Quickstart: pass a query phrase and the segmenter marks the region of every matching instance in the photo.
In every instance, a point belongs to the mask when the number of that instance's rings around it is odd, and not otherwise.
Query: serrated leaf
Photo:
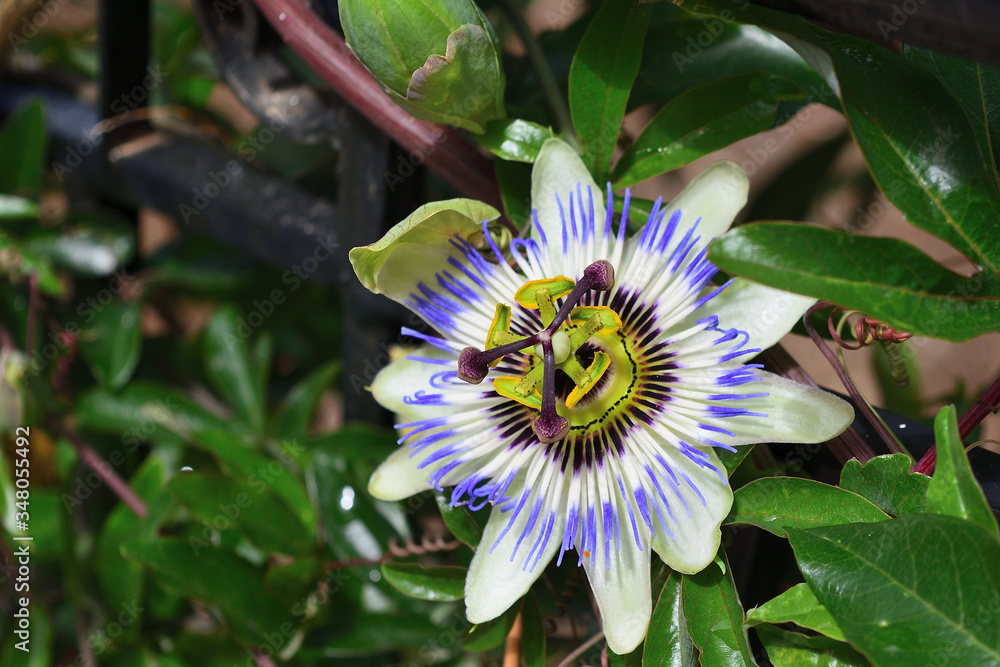
[[[261,584],[262,573],[248,563],[231,552],[205,544],[191,544],[187,540],[161,539],[151,542],[128,542],[121,547],[125,557],[140,563],[151,570],[165,588],[175,595],[200,600],[219,609],[233,637],[243,645],[253,648],[268,646],[277,651],[291,641],[294,632],[286,635],[285,630],[298,628],[294,617],[271,596]]]
[[[868,500],[851,492],[812,480],[788,477],[769,477],[755,480],[735,491],[732,510],[723,525],[739,524],[756,526],[780,536],[786,528],[809,528],[819,526],[861,522],[868,523],[888,520],[888,516]]]
[[[572,120],[583,151],[583,162],[599,184],[607,181],[612,153],[616,146],[630,91],[639,69],[643,43],[649,19],[649,8],[629,0],[609,0],[595,15],[583,37],[574,56],[569,75],[569,101]]]
[[[252,333],[242,321],[235,309],[230,306],[223,306],[217,310],[208,323],[204,337],[204,352],[206,373],[216,388],[227,400],[239,419],[246,423],[254,433],[263,433],[265,411],[263,389],[258,382],[259,376],[251,364],[248,340]]]
[[[731,666],[756,665],[745,628],[745,614],[735,587],[731,569],[727,566],[725,575],[717,565],[712,564],[696,575],[683,575],[681,590],[683,608],[689,634],[695,646],[699,650],[700,662],[705,665],[727,665]]]
[[[766,222],[748,225],[732,230],[711,244],[708,258],[721,269],[773,287],[792,287],[798,293],[825,299],[889,323],[898,330],[947,340],[960,341],[995,330],[1000,319],[1000,280],[984,272],[967,279],[949,271],[909,244],[895,239],[865,237],[794,223]]]
[[[855,459],[849,460],[841,472],[840,487],[865,497],[888,514],[894,517],[911,513],[925,513],[929,511],[926,499],[926,493],[930,478],[925,475],[910,472],[913,461],[905,454],[893,454],[875,457],[863,465]]]
[[[747,623],[751,625],[766,623],[778,624],[785,623],[794,623],[800,627],[816,631],[838,641],[844,641],[845,637],[828,610],[820,604],[815,595],[806,583],[796,585],[758,607],[751,609],[747,612]]]
[[[1000,543],[978,525],[952,517],[926,514],[910,514],[882,523],[823,527],[807,531],[791,529],[787,530],[799,567],[819,601],[827,608],[850,642],[876,665],[899,666],[943,664],[990,665],[1000,664],[1000,625],[996,621],[1000,603]],[[844,595],[845,582],[850,588],[850,595]]]
[[[999,538],[997,522],[981,488],[971,470],[959,433],[955,406],[949,405],[941,409],[934,422],[937,459],[934,473],[927,489],[928,510],[933,513],[953,516],[978,524]]]
[[[88,364],[100,385],[113,390],[122,387],[131,377],[140,360],[142,341],[140,304],[117,298],[95,312],[93,321],[79,331],[79,350],[82,357]]]
[[[805,92],[791,80],[763,72],[754,72],[712,82],[694,88],[669,102],[646,126],[616,165],[611,178],[617,187],[629,187],[664,172],[675,169],[744,138],[768,129],[773,125],[779,100],[805,98]]]
[[[456,601],[464,598],[466,577],[468,572],[467,568],[451,566],[424,567],[418,564],[406,563],[384,563],[381,569],[386,580],[395,588],[408,596],[431,601]]]
[[[642,667],[696,667],[698,663],[695,646],[689,634],[682,601],[682,584],[683,576],[678,573],[669,571],[651,616],[642,654]]]

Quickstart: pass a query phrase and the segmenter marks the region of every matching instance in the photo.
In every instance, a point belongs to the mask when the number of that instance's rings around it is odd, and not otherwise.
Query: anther
[[[568,420],[558,414],[555,402],[555,371],[556,367],[551,340],[546,340],[541,343],[543,350],[543,361],[544,369],[542,395],[542,403],[539,416],[532,424],[532,428],[539,441],[545,443],[552,443],[563,439],[568,433],[570,429],[570,424]]]

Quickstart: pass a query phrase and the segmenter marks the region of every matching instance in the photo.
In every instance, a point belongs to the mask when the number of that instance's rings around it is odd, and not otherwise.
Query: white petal
[[[692,181],[687,186],[666,208],[665,219],[669,220],[674,211],[680,210],[682,214],[678,227],[675,233],[675,238],[683,238],[689,228],[699,219],[697,234],[701,236],[703,244],[708,242],[711,238],[720,236],[728,230],[736,216],[746,203],[749,189],[749,182],[745,173],[736,163],[729,161],[720,161],[713,164]]]
[[[543,521],[545,514],[540,513],[533,528],[524,538],[512,559],[512,551],[530,517],[530,505],[534,499],[529,499],[500,543],[494,547],[497,539],[507,527],[512,511],[501,512],[499,506],[494,507],[484,530],[483,537],[470,565],[466,583],[466,612],[469,621],[475,624],[486,622],[499,616],[522,597],[543,571],[561,545],[565,517],[561,511],[556,511],[548,542],[542,550],[541,555],[531,554],[530,563],[528,557],[539,536],[547,530],[547,519]],[[509,493],[513,497],[520,497],[521,490]]]
[[[672,535],[666,535],[661,528],[652,538],[652,547],[667,565],[676,571],[688,574],[699,572],[712,562],[719,548],[721,537],[721,523],[730,511],[733,500],[733,493],[730,487],[722,482],[717,472],[699,465],[672,447],[666,446],[665,456],[680,480],[677,492],[684,496],[684,504],[676,499],[676,495],[669,495],[673,517],[677,520],[669,525]],[[698,448],[709,455],[711,463],[719,470],[724,471],[724,467],[712,448]],[[687,476],[700,493],[695,492],[685,481],[682,474]]]
[[[597,540],[598,552],[594,558],[584,558],[583,563],[601,614],[603,629],[609,648],[621,656],[634,650],[645,637],[652,609],[650,573],[650,537],[648,529],[643,525],[638,528],[642,551],[638,546],[629,527],[623,525],[619,548],[614,548],[615,540],[611,538],[610,567],[605,568],[603,521],[597,520]],[[625,508],[619,510],[619,517],[627,522]]]
[[[532,170],[531,202],[537,210],[538,221],[544,233],[553,267],[560,272],[565,265],[563,257],[563,220],[556,197],[561,201],[564,212],[568,218],[571,197],[575,202],[578,185],[589,208],[588,186],[593,195],[594,205],[594,221],[603,228],[606,212],[602,191],[597,185],[577,153],[567,144],[559,139],[549,139],[543,144]],[[532,225],[531,236],[541,242],[537,231]]]
[[[816,302],[815,298],[799,295],[769,287],[740,278],[735,278],[732,284],[693,313],[675,329],[682,331],[694,326],[695,322],[711,315],[718,315],[720,329],[736,328],[749,334],[748,347],[764,350],[775,344],[794,327],[808,308]],[[748,362],[754,355],[740,356],[742,362]]]
[[[761,380],[744,385],[745,393],[769,393],[765,397],[736,400],[728,403],[733,407],[764,413],[766,417],[743,416],[723,417],[705,415],[698,420],[703,423],[722,428],[734,433],[734,437],[721,434],[711,434],[725,444],[738,445],[762,442],[810,444],[824,442],[842,433],[854,421],[854,409],[850,404],[831,393],[796,382],[774,374],[758,370],[755,375]]]
[[[393,361],[378,372],[371,384],[371,392],[380,405],[397,415],[400,423],[405,423],[447,415],[460,410],[461,406],[424,405],[407,403],[405,399],[419,391],[430,393],[440,393],[429,384],[433,375],[457,367],[457,361],[451,367],[418,361],[408,357],[422,357],[445,360],[455,360],[454,356],[431,346],[424,346],[416,350],[407,357]]]
[[[425,457],[418,454],[410,459],[411,449],[406,445],[402,445],[387,458],[374,472],[369,480],[368,489],[371,495],[382,500],[391,501],[398,501],[432,488],[430,481],[431,470],[421,469],[417,467]]]

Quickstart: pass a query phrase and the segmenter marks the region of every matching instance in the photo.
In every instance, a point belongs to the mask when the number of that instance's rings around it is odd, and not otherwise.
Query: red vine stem
[[[995,413],[1000,405],[1000,377],[994,382],[979,399],[962,414],[958,421],[959,438],[964,440],[988,414]],[[933,473],[936,462],[936,445],[932,444],[929,450],[910,471],[929,475]]]
[[[114,494],[140,518],[144,519],[148,514],[148,510],[144,502],[113,470],[110,464],[106,461],[77,435],[64,427],[55,419],[51,417],[47,421],[53,430],[67,439],[77,450],[81,459],[108,487]]]
[[[816,312],[835,305],[829,302],[820,301],[808,309],[803,319],[803,323],[810,337],[826,358],[837,374],[843,385],[857,406],[891,451],[895,453],[905,453],[900,447],[895,438],[870,407],[858,390],[834,352],[822,339],[815,330],[810,321],[811,316]]]
[[[341,36],[316,17],[301,0],[254,0],[260,10],[286,43],[313,68],[347,102],[404,148],[421,155],[429,167],[462,193],[502,210],[502,201],[495,181],[491,162],[449,128],[416,119],[393,102],[349,49]]]

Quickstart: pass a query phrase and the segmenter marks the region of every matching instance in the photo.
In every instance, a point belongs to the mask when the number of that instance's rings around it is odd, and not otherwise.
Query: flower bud
[[[498,39],[489,21],[471,0],[340,0],[340,16],[347,44],[397,103],[415,117],[459,127],[481,134],[488,121],[505,117],[503,102],[504,80]]]

